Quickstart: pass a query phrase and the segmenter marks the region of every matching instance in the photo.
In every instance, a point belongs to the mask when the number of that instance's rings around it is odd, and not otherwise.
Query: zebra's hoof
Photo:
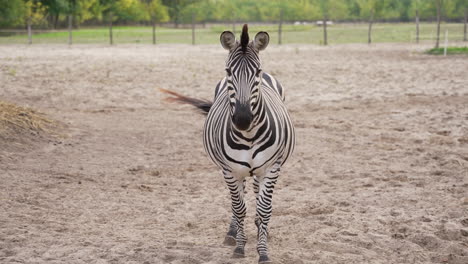
[[[223,244],[226,245],[230,246],[234,246],[236,245],[236,241],[235,237],[227,235],[224,240]]]
[[[244,258],[245,256],[244,248],[236,247],[234,251],[233,256],[235,258]]]
[[[262,264],[271,264],[273,263],[269,258],[267,255],[260,255],[259,260],[259,262],[257,263]]]

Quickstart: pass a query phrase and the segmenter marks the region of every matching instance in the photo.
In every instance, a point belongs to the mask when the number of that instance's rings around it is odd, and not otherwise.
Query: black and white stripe
[[[265,32],[258,32],[253,41],[249,41],[247,25],[244,25],[240,41],[236,40],[234,34],[230,32],[222,32],[221,37],[221,45],[230,52],[226,62],[226,76],[216,85],[214,102],[210,102],[186,97],[170,91],[162,90],[175,96],[172,100],[192,104],[207,114],[203,136],[204,146],[211,159],[221,170],[231,195],[232,216],[225,242],[236,246],[234,253],[234,257],[243,257],[246,240],[244,229],[244,219],[246,215],[246,206],[244,201],[246,177],[254,177],[254,191],[256,195],[256,213],[255,222],[258,228],[258,240],[257,249],[260,257],[259,262],[264,264],[270,262],[267,245],[268,233],[267,228],[272,212],[272,198],[274,187],[279,176],[281,167],[286,161],[293,151],[295,142],[295,136],[293,126],[284,103],[284,90],[280,83],[271,75],[262,71],[259,51],[265,49],[269,41],[269,35]]]
[[[207,152],[213,161],[223,172],[224,177],[231,194],[233,215],[228,234],[228,238],[235,235],[236,244],[235,255],[242,257],[246,240],[244,232],[244,220],[246,213],[246,207],[244,201],[244,181],[246,177],[254,176],[254,188],[257,198],[256,223],[258,227],[258,252],[260,256],[260,262],[265,263],[269,261],[267,246],[267,228],[272,212],[272,196],[274,187],[279,175],[281,167],[293,151],[295,140],[293,126],[284,103],[284,91],[279,82],[271,75],[262,71],[259,55],[259,51],[254,40],[244,48],[241,43],[235,42],[234,46],[229,47],[230,52],[226,64],[226,77],[218,84],[215,94],[215,98],[206,120],[204,130],[204,145]],[[251,111],[252,119],[248,127],[238,128],[235,121],[236,115],[246,115],[240,111]]]

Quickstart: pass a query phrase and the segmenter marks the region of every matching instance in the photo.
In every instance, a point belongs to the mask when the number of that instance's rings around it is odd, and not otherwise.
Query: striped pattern
[[[281,167],[293,151],[295,142],[294,129],[286,108],[284,104],[284,90],[280,83],[271,75],[262,71],[259,54],[251,41],[245,48],[237,41],[236,46],[230,51],[226,64],[226,77],[219,82],[216,88],[214,101],[208,113],[204,128],[204,146],[211,159],[222,171],[231,195],[233,214],[226,240],[235,237],[236,247],[234,251],[234,256],[243,256],[246,239],[244,231],[244,219],[246,215],[246,206],[244,201],[245,179],[250,176],[254,177],[254,188],[257,208],[255,222],[258,228],[258,243],[257,247],[261,263],[269,262],[267,243],[268,233],[267,228],[272,212],[272,200],[273,190],[279,176]],[[243,111],[250,111],[253,118],[247,129],[238,129],[232,121]]]

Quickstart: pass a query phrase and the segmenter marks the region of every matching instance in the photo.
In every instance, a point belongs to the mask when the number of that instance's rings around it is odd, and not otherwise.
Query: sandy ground
[[[219,46],[85,46],[0,46],[0,99],[36,109],[66,125],[66,138],[36,137],[28,143],[4,143],[0,153],[0,263],[257,263],[253,192],[249,180],[246,259],[231,259],[232,249],[222,244],[230,216],[230,202],[223,178],[204,153],[201,139],[204,117],[193,112],[190,107],[164,103],[157,88],[164,88],[201,98],[212,98],[215,84],[224,74],[225,51]],[[305,46],[270,46],[262,55],[265,70],[275,75],[287,90],[287,104],[297,129],[296,155],[285,165],[274,195],[270,245],[271,256],[276,263],[459,263],[468,264],[468,56],[436,57],[421,54],[423,46],[379,44],[375,46],[349,45],[327,47]]]

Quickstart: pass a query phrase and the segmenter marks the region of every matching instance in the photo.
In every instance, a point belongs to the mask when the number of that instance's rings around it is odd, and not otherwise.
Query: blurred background
[[[277,44],[300,43],[321,44],[391,42],[407,43],[432,42],[437,46],[446,33],[451,41],[466,41],[467,37],[466,28],[468,0],[274,0],[98,0],[0,0],[0,44],[45,43],[91,43],[95,44],[144,43],[171,43],[204,44],[217,43],[219,33],[227,29],[235,32],[240,30],[243,23],[249,23],[252,31],[263,30],[270,32],[272,42]]]

